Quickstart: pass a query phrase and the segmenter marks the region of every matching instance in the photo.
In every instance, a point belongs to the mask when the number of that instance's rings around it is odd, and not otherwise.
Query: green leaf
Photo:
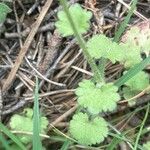
[[[117,92],[118,88],[117,87],[112,84],[114,83],[109,83],[99,86],[100,85],[96,85],[90,80],[83,80],[83,81],[79,83],[79,87],[77,88],[75,92],[78,97],[78,100],[77,100],[80,105],[86,108],[93,114],[98,114],[100,112],[105,111],[103,112],[110,111],[111,111],[115,109],[117,105],[116,102],[120,100],[120,96],[119,95]]]
[[[126,82],[125,85],[130,88],[131,91],[142,91],[147,87],[149,86],[149,78],[148,74],[143,71],[140,72]]]
[[[150,150],[150,141],[146,142],[148,143],[143,144],[143,150]]]
[[[71,141],[67,140],[66,140],[62,146],[60,150],[68,150],[71,143]]]
[[[95,35],[91,38],[89,40],[87,43],[87,47],[90,55],[94,58],[99,59],[101,57],[106,57],[106,53],[110,48],[111,44],[112,46],[112,41],[104,35],[102,34],[100,35]]]
[[[86,33],[90,26],[90,22],[89,22],[92,16],[92,13],[91,12],[84,9],[78,4],[74,4],[69,7],[69,11],[72,18],[76,27],[77,27],[78,31],[80,34],[85,33]],[[58,20],[55,24],[58,30],[62,35],[62,36],[66,37],[64,36],[74,35],[74,33],[70,24],[69,20],[68,20],[66,15],[64,11],[59,11],[57,15],[58,16]]]
[[[123,51],[121,46],[114,42],[109,38],[102,34],[100,35],[95,35],[87,42],[87,46],[89,54],[94,58],[98,59],[102,57],[105,58],[109,59],[110,60],[114,63],[117,61],[119,61],[123,59]]]
[[[121,44],[123,43],[119,44],[122,45],[123,53],[124,57],[121,62],[124,64],[125,68],[130,68],[134,66],[136,64],[140,63],[142,60],[140,52],[140,47],[132,44]],[[134,55],[134,60],[133,58]]]
[[[140,47],[134,44],[124,43],[117,44],[119,43],[114,42],[109,38],[104,35],[100,34],[102,35],[94,35],[87,43],[87,49],[92,58],[98,59],[102,57],[105,58],[109,59],[112,63],[116,63],[118,61],[124,64],[125,68],[129,68],[142,61],[141,55],[140,52]],[[134,55],[134,60],[133,58]]]
[[[40,119],[41,119],[39,108],[39,92],[38,94],[39,88],[38,83],[38,79],[36,76],[36,83],[34,95],[34,106],[33,111],[34,109],[33,118],[33,150],[42,150],[42,144],[40,135],[41,129],[41,123]]]
[[[74,115],[72,120],[70,121],[70,125],[69,130],[72,136],[82,144],[87,145],[97,144],[98,143],[103,142],[104,138],[107,137],[108,133],[108,130],[107,123],[103,118],[99,117],[94,118],[91,122],[86,114],[80,113]]]
[[[140,50],[140,52],[143,52],[147,54],[147,57],[150,51],[150,31],[149,27],[147,30],[147,27],[142,27],[144,28],[140,30],[140,28],[139,27],[135,25],[136,26],[131,27],[130,30],[127,31],[123,38],[123,41],[124,39],[125,43],[128,43],[131,47],[136,46],[138,46]]]
[[[6,4],[2,3],[0,3],[0,23],[3,23],[5,21],[7,13],[10,13],[11,11],[11,10]]]
[[[142,133],[146,124],[147,118],[148,120],[149,112],[149,104],[148,102],[146,112],[143,120],[140,126],[140,128],[138,134],[137,134],[134,146],[134,149],[132,150],[137,150],[138,149],[139,141],[140,143],[140,138],[142,135]]]
[[[138,73],[144,69],[149,63],[150,65],[150,56],[148,57],[139,63],[137,64],[132,68],[130,68],[130,70],[116,81],[114,84],[118,87],[120,87],[121,86],[133,77]]]
[[[24,146],[18,137],[13,134],[0,122],[0,130],[9,137],[12,141],[18,145],[21,150],[26,150],[25,146]],[[17,122],[16,121],[16,123],[17,123]]]
[[[8,140],[7,141],[1,132],[0,134],[0,140],[1,146],[0,144],[0,149],[2,149],[2,148],[6,150],[11,150],[11,148],[10,148]]]
[[[135,27],[131,27],[130,30],[129,29],[123,37],[123,40],[127,43],[134,45],[137,45],[139,43],[136,43],[137,36],[140,34],[140,31],[138,27],[134,26]]]
[[[132,78],[130,79],[125,83],[126,87],[123,87],[123,95],[125,99],[129,99],[135,96],[140,92],[142,91],[149,86],[149,77],[147,73],[146,75],[146,73],[142,71],[140,72]],[[129,100],[129,105],[131,106],[135,104],[136,100],[131,100],[130,102]]]
[[[125,87],[121,90],[123,91],[123,96],[125,99],[129,99],[137,95],[139,92],[136,91],[132,91],[129,87]],[[128,101],[129,106],[132,106],[136,104],[136,99]]]
[[[123,95],[125,99],[129,99],[133,97],[139,93],[134,91],[133,91],[128,87],[124,87],[123,90]]]
[[[33,119],[31,115],[32,113],[33,115],[33,110],[29,108],[26,108],[24,112],[26,112],[26,114],[22,115],[20,115],[16,114],[11,117],[10,122],[10,126],[12,130],[22,131],[27,132],[32,132],[33,130]],[[47,118],[45,117],[41,117],[41,133],[45,133],[45,129],[47,128],[48,122]],[[27,135],[18,135],[19,139],[24,143],[26,144],[31,142],[32,141],[32,137]]]

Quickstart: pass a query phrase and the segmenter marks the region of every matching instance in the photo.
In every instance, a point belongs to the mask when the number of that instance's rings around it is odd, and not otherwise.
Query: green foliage
[[[75,4],[69,7],[69,9],[70,15],[72,16],[74,23],[78,29],[78,32],[82,34],[82,33],[86,33],[90,26],[89,21],[91,19],[92,15],[93,14],[89,11],[87,11],[84,9],[78,4]],[[73,35],[74,33],[71,26],[69,21],[64,11],[59,11],[57,15],[59,20],[55,23],[56,26],[58,30],[62,35],[62,36],[66,37],[65,36]]]
[[[34,101],[33,116],[33,143],[32,141],[33,145],[33,150],[41,150],[42,148],[42,144],[40,135],[41,131],[41,123],[40,119],[42,120],[40,115],[39,106],[39,92],[38,94],[39,90],[39,86],[38,79],[36,76],[36,83],[34,95]],[[46,124],[45,128],[47,126]],[[46,123],[45,121],[44,123]]]
[[[140,92],[135,91],[131,91],[130,88],[126,87],[124,87],[122,91],[123,91],[123,95],[125,99],[129,99],[133,97],[139,93]],[[128,101],[129,106],[131,106],[135,105],[136,101],[135,99],[133,100]]]
[[[148,143],[143,144],[143,150],[150,150],[150,141],[146,142]]]
[[[21,131],[26,132],[32,132],[33,130],[33,120],[32,116],[33,114],[33,110],[29,108],[26,108],[24,112],[25,113],[24,115],[20,115],[16,114],[11,117],[10,122],[10,128],[13,130]],[[45,133],[45,130],[48,124],[48,121],[46,117],[41,117],[41,133]],[[24,143],[26,144],[32,141],[32,137],[31,136],[23,135],[18,135],[19,139]]]
[[[3,23],[5,21],[7,14],[11,12],[11,10],[6,4],[2,3],[0,3],[0,23]]]
[[[0,140],[1,146],[0,144],[0,149],[10,150],[11,149],[9,145],[9,143],[6,139],[2,133],[0,133]]]
[[[140,72],[133,77],[125,83],[126,86],[130,88],[131,91],[141,91],[145,89],[145,88],[149,86],[149,78],[148,74],[143,71]]]
[[[122,61],[120,58],[120,61],[123,65],[124,63],[125,68],[130,68],[137,64],[141,62],[142,60],[140,52],[140,47],[137,46],[133,44],[133,45],[126,43],[127,44],[120,43],[120,45],[123,51],[122,56],[123,54]],[[134,55],[134,60],[133,58]]]
[[[128,72],[115,82],[115,84],[111,83],[99,83],[97,79],[94,84],[91,80],[84,80],[80,82],[78,87],[75,92],[78,98],[77,100],[80,106],[84,109],[85,113],[84,114],[80,112],[72,117],[74,118],[70,122],[70,126],[69,130],[71,134],[78,142],[82,144],[89,145],[96,144],[102,142],[107,135],[108,131],[107,124],[103,118],[99,118],[99,113],[109,111],[113,111],[117,106],[117,102],[121,99],[117,91],[120,86],[124,85],[123,90],[125,98],[133,96],[138,92],[142,90],[149,84],[147,76],[144,72],[137,74],[140,71],[149,63],[150,57],[142,61],[141,54],[144,50],[149,48],[149,44],[150,42],[144,41],[145,44],[139,45],[135,39],[135,35],[133,34],[138,34],[137,28],[129,34],[126,41],[123,41],[119,43],[114,42],[109,38],[104,35],[95,35],[85,43],[81,35],[82,33],[86,33],[90,26],[89,21],[92,15],[91,13],[81,8],[79,4],[72,5],[69,10],[66,4],[66,0],[60,0],[61,4],[63,5],[64,11],[58,12],[58,21],[56,22],[56,26],[59,32],[64,36],[74,35],[78,40],[80,47],[83,51],[87,59],[94,74],[97,74],[97,70],[93,68],[95,59],[105,58],[104,59],[109,60],[113,63],[119,62],[125,66],[125,69],[130,69]],[[138,0],[134,0],[128,15],[123,24],[116,35],[114,41],[118,41],[126,26],[126,25],[134,11],[137,1]],[[102,75],[104,78],[104,68],[98,77],[99,79]],[[142,38],[140,42],[142,43]],[[142,80],[144,76],[144,81]],[[146,48],[143,47],[146,45]],[[143,36],[143,40],[145,40]]]
[[[118,88],[117,87],[112,84],[114,83],[109,83],[99,86],[100,85],[96,85],[90,80],[83,80],[83,81],[79,83],[79,87],[75,90],[77,91],[75,92],[78,97],[78,100],[77,100],[80,105],[88,109],[88,111],[94,114],[98,114],[100,112],[105,111],[103,112],[110,111],[111,111],[115,109],[116,107],[116,102],[120,100],[120,97],[118,93],[117,92]]]
[[[89,54],[94,58],[98,59],[102,57],[105,58],[106,58],[110,60],[114,63],[117,61],[121,61],[122,60],[124,55],[123,54],[122,47],[116,43],[114,41],[113,43],[111,39],[110,39],[104,35],[95,35],[87,42],[87,46]]]
[[[82,144],[86,145],[90,145],[99,143],[103,141],[106,136],[107,138],[108,130],[106,121],[102,118],[101,117],[97,117],[90,121],[87,114],[79,113],[75,115],[74,114],[73,118],[70,123],[70,132],[72,136]]]
[[[87,43],[87,47],[90,55],[94,58],[99,59],[101,57],[106,57],[106,52],[111,48],[109,48],[111,44],[112,46],[112,41],[104,35],[94,35],[92,38],[91,37]]]
[[[123,92],[124,96],[125,99],[129,99],[133,97],[138,94],[138,93],[142,91],[149,86],[149,77],[147,73],[146,75],[146,73],[142,71],[140,72],[125,83],[126,87],[123,88]],[[134,105],[134,101],[132,101],[128,103],[132,105],[133,103]]]
[[[127,41],[127,43],[123,43],[117,44],[119,43],[114,42],[109,38],[104,35],[94,35],[87,43],[87,48],[89,53],[93,58],[98,59],[102,57],[111,60],[112,63],[116,63],[118,61],[123,64],[124,64],[125,68],[129,68],[140,62],[142,60],[140,52],[140,47],[135,45],[132,45],[132,47],[130,42],[130,45]],[[134,60],[133,58],[134,55]]]
[[[0,121],[0,131],[1,131],[11,139],[20,149],[21,150],[26,150],[26,148],[22,143],[19,138],[12,133],[11,132],[8,128],[7,130],[7,126],[6,128]],[[2,142],[2,141],[1,140],[1,142]],[[3,144],[4,144],[4,143],[3,142]]]
[[[137,45],[139,47],[140,51],[140,52],[144,52],[148,55],[150,51],[150,29],[143,29],[143,31],[141,30],[140,32],[140,28],[136,26],[133,27],[132,26],[130,30],[127,30],[129,31],[125,34],[126,38],[126,44],[127,42],[130,46],[134,46]]]

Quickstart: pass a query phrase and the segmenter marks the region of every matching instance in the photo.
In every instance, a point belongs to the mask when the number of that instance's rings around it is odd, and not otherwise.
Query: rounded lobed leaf
[[[148,20],[144,21],[138,23],[133,26],[131,26],[129,30],[126,32],[122,38],[122,40],[124,43],[128,43],[130,46],[134,46],[135,45],[139,47],[140,48],[140,52],[144,52],[148,57],[150,50],[150,21]]]
[[[10,128],[13,130],[24,131],[28,132],[32,132],[33,130],[33,117],[32,119],[33,110],[29,108],[27,108],[24,110],[25,116],[16,114],[11,117],[10,122]],[[45,129],[47,128],[48,122],[47,118],[45,117],[41,117],[41,133],[45,133]],[[24,135],[19,135],[20,140],[24,143],[26,144],[32,141],[32,137]]]
[[[123,90],[123,97],[127,100],[133,97],[139,93],[136,91],[130,91],[132,90],[128,87],[124,87]],[[133,100],[129,100],[128,103],[129,106],[134,106],[136,103],[136,99],[131,99]]]
[[[83,81],[79,83],[79,87],[77,88],[75,92],[78,97],[77,101],[78,101],[79,104],[85,108],[89,109],[87,110],[94,114],[98,114],[100,112],[105,111],[103,112],[110,111],[111,111],[115,109],[117,105],[116,103],[120,100],[120,97],[118,93],[117,92],[118,88],[117,87],[112,84],[114,83],[108,83],[101,86],[100,87],[95,85],[91,80],[83,80]]]
[[[136,64],[141,62],[142,60],[140,52],[140,47],[133,44],[133,45],[126,43],[127,44],[122,43],[118,44],[121,46],[123,52],[123,56],[124,55],[122,60],[119,61],[123,64],[124,64],[125,68],[127,68],[127,69],[132,67]],[[134,60],[133,58],[134,55]]]
[[[148,74],[143,71],[140,72],[125,83],[125,85],[129,88],[130,88],[131,91],[141,91],[145,89],[145,88],[149,86],[149,78]]]
[[[104,138],[107,137],[108,133],[108,130],[107,123],[103,118],[99,117],[94,118],[91,122],[86,114],[80,113],[74,115],[72,120],[70,121],[70,125],[69,130],[71,134],[75,139],[79,141],[79,143],[86,145],[90,145],[99,143],[104,141]]]
[[[100,34],[102,35],[95,35],[90,39],[89,40],[87,43],[87,48],[89,53],[92,57],[97,59],[102,58],[100,57],[106,58],[110,60],[114,63],[117,61],[119,61],[123,59],[122,47],[118,44],[114,42],[112,42],[112,40],[104,35]]]
[[[69,8],[70,16],[71,14],[74,23],[80,34],[86,33],[90,26],[90,22],[89,22],[92,16],[92,13],[91,12],[84,9],[78,4],[73,4],[75,5],[71,5]],[[65,37],[68,36],[73,35],[74,33],[71,26],[69,21],[64,11],[59,11],[57,15],[58,16],[58,20],[55,24],[55,25],[60,33],[63,34],[61,35]]]
[[[101,57],[106,57],[106,54],[108,50],[109,50],[112,43],[112,41],[104,35],[100,34],[102,35],[95,35],[90,39],[89,40],[87,43],[87,47],[90,55],[95,58],[98,59]]]

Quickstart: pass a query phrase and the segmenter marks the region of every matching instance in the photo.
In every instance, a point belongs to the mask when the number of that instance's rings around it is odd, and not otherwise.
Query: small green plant
[[[86,42],[84,40],[81,35],[82,34],[87,32],[90,26],[89,24],[91,16],[91,12],[84,9],[78,4],[71,5],[68,10],[65,0],[60,0],[60,1],[64,8],[64,11],[58,12],[58,21],[56,22],[56,26],[58,30],[62,36],[66,36],[75,35],[79,44],[83,51],[83,53],[88,60],[92,70],[94,71],[93,67],[95,67],[91,61],[94,60],[104,58],[114,63],[119,62],[124,65],[125,69],[127,70],[131,68],[136,64],[142,61],[141,53],[142,51],[140,46],[135,44],[130,45],[134,39],[132,34],[128,34],[130,40],[127,40],[124,42],[117,43],[112,41],[113,40],[102,34],[95,35]],[[95,144],[103,142],[104,138],[108,136],[108,124],[100,115],[101,113],[115,110],[117,106],[117,102],[120,100],[120,96],[118,92],[118,87],[113,83],[106,83],[105,79],[102,80],[103,72],[98,71],[101,73],[98,73],[100,80],[84,80],[80,82],[78,87],[75,92],[77,96],[77,101],[79,105],[82,109],[78,113],[74,115],[70,123],[69,131],[71,134],[80,144],[89,145]],[[124,92],[124,97],[127,98],[133,96],[144,89],[149,85],[149,78],[147,74],[142,71],[134,77],[129,80],[124,85],[122,92]],[[97,75],[97,72],[94,72],[94,75]]]
[[[70,14],[73,19],[75,23],[75,25],[79,27],[78,30],[79,33],[86,33],[90,26],[89,21],[91,19],[92,15],[92,13],[88,11],[82,9],[80,5],[78,4],[74,4],[76,5],[70,6],[69,10]],[[73,31],[68,19],[67,18],[66,13],[63,11],[59,11],[57,16],[58,16],[59,21],[55,22],[57,23],[55,24],[59,31],[62,35],[62,36],[66,37],[65,36],[73,35],[74,33],[74,31]]]
[[[96,144],[100,142],[98,141],[103,141],[106,136],[107,138],[108,132],[107,123],[103,118],[99,117],[90,118],[92,119],[90,120],[89,121],[89,117],[85,112],[85,114],[80,112],[80,113],[74,115],[73,118],[70,123],[70,132],[73,136],[73,137],[79,141],[79,143],[89,145]]]
[[[123,88],[124,98],[128,99],[135,96],[136,95],[141,91],[144,89],[146,89],[149,85],[149,78],[148,74],[143,71],[140,72],[135,76],[129,80],[125,83],[125,87]]]
[[[99,83],[95,84],[90,80],[83,80],[83,81],[79,83],[79,87],[75,90],[77,91],[75,92],[78,97],[78,101],[79,105],[85,108],[87,108],[88,111],[93,114],[97,114],[104,111],[104,112],[108,111],[112,111],[112,110],[116,109],[116,102],[120,100],[120,97],[118,93],[117,92],[118,88],[117,87],[112,84],[114,83],[109,83],[101,85]]]
[[[23,132],[32,132],[33,130],[33,110],[30,108],[26,108],[21,115],[16,114],[11,117],[10,122],[10,129],[13,130]],[[27,144],[32,142],[32,136],[24,135],[18,135],[18,136],[22,143]],[[48,121],[46,117],[41,117],[41,133],[43,133],[44,134],[48,124]]]

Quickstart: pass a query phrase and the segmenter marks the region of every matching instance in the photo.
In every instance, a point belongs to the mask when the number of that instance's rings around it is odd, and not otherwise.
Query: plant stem
[[[91,68],[94,74],[94,78],[96,82],[103,82],[104,84],[104,80],[103,75],[99,70],[93,59],[90,55],[88,51],[87,52],[87,48],[84,40],[80,34],[79,34],[74,22],[73,21],[73,20],[70,14],[69,10],[67,6],[67,1],[65,0],[60,0],[60,2],[64,9],[64,13],[65,12],[68,19],[72,28],[72,29],[74,32],[75,37],[76,37],[80,47],[82,49],[83,53],[87,60],[90,65]]]

